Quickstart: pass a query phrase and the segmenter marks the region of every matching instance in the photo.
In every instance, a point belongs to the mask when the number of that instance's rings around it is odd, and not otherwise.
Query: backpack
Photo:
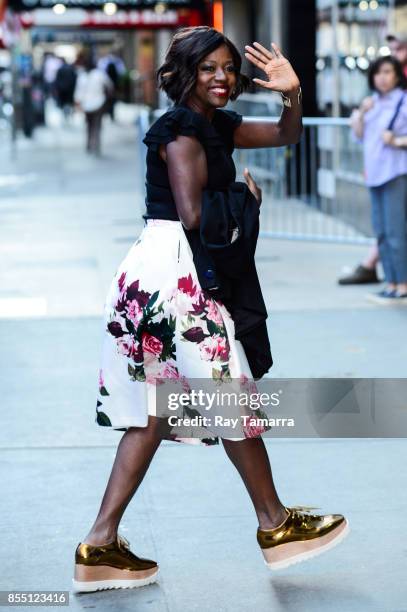
[[[113,83],[116,89],[117,87],[119,78],[119,74],[117,69],[115,63],[111,61],[107,66],[106,68],[106,72],[109,77]]]

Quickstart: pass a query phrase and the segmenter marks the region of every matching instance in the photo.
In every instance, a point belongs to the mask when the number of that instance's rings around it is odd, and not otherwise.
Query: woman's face
[[[378,72],[374,76],[374,84],[376,89],[381,93],[386,93],[392,90],[397,86],[398,78],[394,68],[391,63],[385,62],[381,66]]]
[[[221,107],[226,105],[237,81],[236,70],[231,53],[227,45],[223,44],[208,55],[198,64],[197,71],[197,78],[194,91],[190,97],[194,101],[204,108],[211,107]]]

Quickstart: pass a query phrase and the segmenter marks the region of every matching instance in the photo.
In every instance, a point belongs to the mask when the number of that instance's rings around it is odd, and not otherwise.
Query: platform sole
[[[267,549],[261,549],[264,556],[264,562],[269,568],[274,570],[287,568],[292,565],[309,559],[317,556],[333,548],[341,542],[350,533],[349,522],[345,519],[338,527],[321,537],[306,541],[292,542]]]
[[[77,593],[82,592],[89,592],[108,589],[133,588],[144,586],[152,583],[156,581],[159,571],[158,567],[140,571],[122,570],[108,566],[86,566],[78,564],[75,567],[75,576],[72,580],[72,590]]]

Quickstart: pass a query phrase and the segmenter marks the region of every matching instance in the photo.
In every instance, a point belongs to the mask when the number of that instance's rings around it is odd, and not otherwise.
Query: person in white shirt
[[[114,87],[112,82],[104,71],[97,68],[90,57],[85,62],[83,70],[79,73],[76,85],[74,96],[75,103],[84,113],[86,118],[87,132],[87,151],[91,153],[100,154],[102,120],[108,98],[113,93]]]

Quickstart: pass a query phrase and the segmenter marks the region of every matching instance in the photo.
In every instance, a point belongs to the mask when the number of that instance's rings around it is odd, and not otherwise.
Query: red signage
[[[162,13],[149,9],[125,11],[119,10],[111,16],[99,11],[89,11],[82,9],[68,10],[62,14],[56,14],[50,9],[38,9],[33,11],[22,13],[21,18],[22,25],[27,28],[40,26],[56,28],[61,27],[106,28],[120,28],[129,29],[146,28],[150,29],[166,27],[195,26],[203,24],[203,16],[200,10],[192,9],[170,9]]]
[[[0,23],[2,22],[5,12],[5,11],[7,4],[7,0],[0,0]]]
[[[16,11],[22,12],[40,9],[52,9],[53,5],[57,3],[57,0],[9,0],[10,6]],[[102,10],[106,0],[58,0],[58,4],[62,5],[69,9]],[[159,4],[158,0],[113,0],[120,10],[131,10],[154,9],[157,4]],[[165,4],[170,8],[179,8],[205,10],[205,0],[165,0]]]

